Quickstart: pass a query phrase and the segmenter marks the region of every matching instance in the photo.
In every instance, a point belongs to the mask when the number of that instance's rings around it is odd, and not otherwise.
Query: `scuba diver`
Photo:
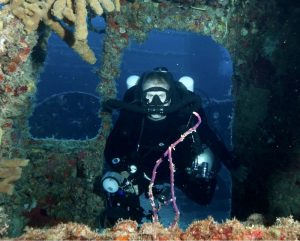
[[[192,200],[202,205],[206,205],[210,203],[213,197],[217,182],[217,176],[221,166],[221,162],[230,170],[237,170],[239,164],[220,139],[209,127],[201,102],[201,97],[188,90],[182,83],[175,81],[171,73],[163,66],[142,74],[136,85],[127,90],[122,101],[114,100],[108,100],[105,104],[105,108],[110,111],[115,108],[120,108],[120,114],[107,140],[104,153],[106,163],[109,169],[101,178],[101,184],[107,195],[107,208],[104,215],[107,222],[113,224],[120,218],[135,220],[140,223],[144,217],[151,218],[151,212],[147,212],[141,208],[139,195],[148,193],[148,188],[156,162],[173,142],[177,140],[185,131],[194,126],[198,119],[191,113],[196,112],[200,115],[202,121],[196,131],[186,137],[183,142],[179,143],[174,151],[172,156],[175,167],[175,186],[180,189]],[[166,157],[158,168],[153,193],[158,203],[167,203],[170,197],[169,191],[170,173],[168,161]]]

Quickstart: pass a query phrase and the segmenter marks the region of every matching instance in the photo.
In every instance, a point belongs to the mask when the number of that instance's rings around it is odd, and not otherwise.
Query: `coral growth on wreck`
[[[87,226],[81,224],[73,223],[60,224],[50,229],[39,229],[27,228],[25,234],[15,239],[16,240],[117,240],[121,241],[138,240],[299,240],[300,236],[300,223],[290,218],[286,218],[278,219],[274,226],[266,227],[259,225],[246,226],[236,220],[229,220],[223,223],[217,223],[211,218],[208,219],[194,222],[184,231],[177,227],[167,228],[158,223],[145,223],[138,227],[138,225],[135,221],[129,220],[122,220],[117,222],[114,227],[103,230],[100,234],[93,231]]]
[[[19,159],[1,160],[0,158],[0,180],[1,178],[0,185],[0,192],[5,193],[9,195],[12,195],[14,188],[14,182],[18,180],[21,176],[22,172],[22,167],[27,166],[29,160],[23,159]]]
[[[120,4],[119,0],[76,0],[78,1],[70,0],[45,0],[41,1],[5,0],[1,0],[0,3],[9,4],[9,8],[14,15],[22,21],[25,26],[25,30],[28,32],[36,31],[41,21],[42,22],[58,35],[86,61],[90,63],[96,63],[96,58],[93,52],[90,48],[87,42],[88,30],[87,18],[88,16],[88,11],[92,11],[96,14],[101,16],[105,12],[120,11]],[[74,27],[74,33],[69,29]]]
[[[51,225],[64,221],[81,222],[93,228],[97,225],[96,219],[103,209],[103,198],[93,193],[93,184],[95,177],[101,175],[103,168],[103,152],[106,138],[110,130],[112,119],[109,113],[100,112],[102,126],[96,139],[84,141],[59,141],[52,138],[41,140],[32,139],[28,134],[28,118],[34,106],[35,94],[40,71],[36,66],[43,67],[44,62],[35,63],[34,58],[38,46],[46,52],[47,37],[43,38],[41,32],[55,32],[87,62],[96,63],[95,55],[90,48],[87,41],[87,24],[86,19],[91,20],[90,14],[103,15],[106,23],[101,65],[99,69],[99,84],[97,89],[102,101],[116,97],[116,81],[120,75],[123,52],[133,39],[143,42],[148,37],[148,32],[154,29],[164,30],[169,29],[203,34],[211,37],[220,44],[227,48],[231,55],[234,67],[233,88],[236,99],[233,134],[238,156],[249,169],[250,174],[248,180],[241,185],[234,185],[233,200],[233,212],[243,218],[254,211],[275,216],[290,215],[299,218],[300,199],[290,193],[299,193],[299,165],[299,137],[298,112],[299,94],[298,39],[299,31],[294,31],[299,24],[299,11],[290,5],[291,1],[272,0],[268,1],[233,0],[229,1],[215,0],[178,1],[150,0],[139,1],[83,0],[27,0],[0,0],[1,6],[0,14],[0,159],[5,160],[31,159],[29,164],[22,169],[22,175],[14,185],[14,190],[10,196],[5,192],[0,194],[1,205],[5,208],[6,221],[3,230],[11,236],[22,233],[25,226]],[[113,229],[105,230],[103,234],[90,233],[86,226],[73,223],[63,224],[48,230],[32,229],[28,228],[23,237],[29,239],[60,238],[53,233],[60,231],[62,239],[112,238],[126,240],[136,237],[147,239],[172,237],[191,239],[233,238],[240,239],[299,239],[299,224],[291,219],[279,219],[274,226],[267,228],[259,226],[245,226],[234,220],[221,224],[206,220],[192,224],[187,231],[170,232],[157,223],[136,227],[135,223],[126,221],[118,223]],[[124,236],[112,236],[124,232]],[[129,227],[126,233],[122,227]]]

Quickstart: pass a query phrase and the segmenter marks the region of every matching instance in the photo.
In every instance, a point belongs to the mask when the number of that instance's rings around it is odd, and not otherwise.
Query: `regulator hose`
[[[110,112],[110,110],[115,109],[123,109],[125,110],[139,113],[144,114],[151,112],[151,110],[140,105],[137,102],[133,103],[129,103],[122,101],[114,99],[110,99],[106,101],[105,101],[103,105],[103,111],[107,111]],[[199,102],[199,97],[195,96],[190,96],[188,97],[187,97],[177,104],[169,106],[162,107],[161,110],[161,114],[166,114],[174,112],[186,106],[186,105],[195,103]]]

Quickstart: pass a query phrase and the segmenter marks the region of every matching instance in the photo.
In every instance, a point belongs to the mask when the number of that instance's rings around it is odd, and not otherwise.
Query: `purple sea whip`
[[[159,208],[157,208],[155,202],[153,192],[153,188],[157,172],[157,169],[164,159],[166,157],[168,157],[169,164],[170,174],[171,199],[168,201],[171,201],[173,205],[173,208],[175,212],[175,217],[171,227],[175,227],[175,226],[178,222],[180,213],[176,203],[176,199],[174,189],[174,176],[175,168],[174,164],[172,160],[172,150],[174,150],[177,144],[178,144],[184,140],[186,136],[187,136],[193,132],[195,132],[201,122],[201,118],[199,114],[197,112],[193,112],[194,115],[198,118],[198,122],[192,127],[182,134],[180,138],[170,145],[161,158],[157,160],[155,165],[153,169],[151,181],[149,185],[149,197],[150,201],[153,211],[153,222],[158,222],[158,214]]]

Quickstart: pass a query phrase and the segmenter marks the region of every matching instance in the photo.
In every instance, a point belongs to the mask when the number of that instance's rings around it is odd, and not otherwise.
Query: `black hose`
[[[118,109],[123,109],[129,111],[145,114],[149,113],[149,110],[144,108],[141,106],[135,103],[129,103],[114,99],[110,99],[105,102],[104,101],[103,111],[107,110]],[[174,112],[187,105],[190,104],[199,102],[199,97],[195,96],[189,96],[181,101],[181,102],[175,105],[167,106],[163,108],[163,114],[166,114]]]

